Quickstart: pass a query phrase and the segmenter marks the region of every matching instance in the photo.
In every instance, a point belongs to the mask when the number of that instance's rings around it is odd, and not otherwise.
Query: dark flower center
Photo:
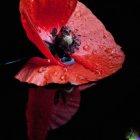
[[[70,64],[74,62],[74,60],[75,59],[71,58],[70,54],[74,53],[75,49],[77,49],[78,50],[81,43],[79,39],[80,37],[80,35],[76,36],[74,32],[67,27],[66,26],[62,26],[62,27],[59,33],[57,35],[57,30],[58,29],[54,28],[51,33],[52,37],[53,43],[49,43],[46,41],[44,42],[48,45],[51,52],[55,57],[59,57],[62,62],[66,64]]]

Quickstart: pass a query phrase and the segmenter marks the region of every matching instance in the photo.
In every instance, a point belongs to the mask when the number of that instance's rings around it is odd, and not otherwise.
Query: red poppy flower
[[[20,0],[20,6],[21,20],[24,28],[28,37],[42,53],[46,58],[35,57],[29,60],[27,63],[15,77],[22,82],[26,82],[34,84],[40,86],[44,86],[50,83],[56,83],[60,84],[71,83],[75,85],[85,84],[91,81],[96,81],[103,78],[108,76],[114,73],[121,68],[124,61],[124,54],[121,50],[120,46],[115,43],[114,39],[111,34],[106,30],[104,26],[83,3],[74,0]],[[28,132],[30,140],[44,140],[46,136],[49,127],[55,128],[67,122],[71,117],[77,110],[79,106],[80,97],[79,95],[79,91],[76,86],[71,92],[73,94],[74,104],[75,105],[74,110],[70,110],[71,98],[65,98],[66,94],[62,96],[61,101],[54,107],[55,102],[55,98],[57,95],[56,90],[50,90],[43,88],[37,88],[29,90],[29,98],[28,102],[26,115],[28,123]],[[65,100],[70,104],[67,108],[68,112],[66,114],[64,107]]]
[[[77,0],[38,0],[21,0],[20,3],[21,20],[28,37],[44,55],[47,59],[37,58],[32,58],[25,66],[16,76],[16,78],[23,82],[33,83],[39,86],[43,86],[49,83],[56,83],[63,84],[69,82],[76,85],[98,80],[108,76],[115,72],[121,68],[124,61],[124,55],[120,48],[120,46],[115,43],[114,39],[110,33],[106,30],[104,26],[93,14],[87,7],[80,2],[77,3]]]

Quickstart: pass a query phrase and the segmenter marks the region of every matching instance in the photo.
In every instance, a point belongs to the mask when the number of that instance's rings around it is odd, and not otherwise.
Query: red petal
[[[95,73],[87,69],[80,64],[76,63],[73,64],[68,66],[53,65],[47,64],[47,60],[46,59],[38,58],[32,58],[19,72],[16,76],[16,78],[22,82],[25,82],[35,84],[39,86],[43,86],[48,84],[49,83],[55,83],[64,84],[69,82],[77,85],[86,83],[91,81],[95,81],[103,77],[97,77],[99,76]]]
[[[29,97],[27,107],[26,116],[27,120],[28,132],[29,140],[45,140],[47,136],[48,132],[49,124],[51,119],[51,115],[52,109],[54,98],[54,92],[50,90],[49,89],[49,93],[48,91],[47,93],[45,88],[31,88],[29,91]]]
[[[80,103],[80,92],[78,88],[76,86],[71,93],[63,93],[59,96],[58,101],[58,103],[54,104],[55,95],[61,90],[61,91],[65,89],[55,89],[35,88],[30,88],[29,91],[29,95],[26,113],[27,123],[28,130],[28,134],[29,140],[45,140],[48,134],[48,130],[49,128],[53,129],[57,128],[62,125],[69,121],[72,117],[77,111],[79,107]],[[63,97],[65,98],[63,101]]]
[[[20,10],[22,14],[22,11],[26,11],[28,15],[32,21],[33,24],[38,28],[45,29],[47,32],[52,30],[54,28],[58,28],[58,30],[64,25],[66,24],[69,18],[74,10],[76,6],[77,0],[63,0],[65,1],[59,0],[21,0],[20,3]]]
[[[115,72],[121,68],[124,61],[124,54],[121,50],[119,46],[115,43],[113,36],[106,30],[104,26],[93,14],[86,6],[79,2],[78,2],[77,6],[67,25],[73,30],[75,31],[77,35],[81,35],[81,45],[79,48],[79,50],[75,50],[75,53],[71,55],[76,61],[76,62],[81,64],[86,68],[87,68],[95,73],[96,73],[97,77],[98,77],[102,78],[110,75]]]
[[[63,64],[59,61],[55,59],[55,58],[51,53],[48,48],[48,47],[41,38],[37,32],[37,30],[35,26],[33,24],[26,11],[24,10],[22,10],[22,22],[25,28],[28,38],[33,42],[34,42],[34,43],[42,53],[43,54],[47,57],[45,58],[49,58],[50,59],[52,63],[57,64],[61,64],[61,65]]]
[[[60,61],[56,60],[50,52],[47,46],[44,42],[43,40],[49,41],[50,39],[50,32],[51,32],[53,28],[57,28],[58,32],[62,26],[63,25],[65,25],[72,13],[75,8],[77,1],[78,0],[63,0],[65,1],[59,0],[21,0],[20,3],[21,20],[28,37],[38,48],[45,56],[51,60],[56,64],[62,64]]]
[[[41,67],[42,66],[48,66],[54,64],[52,63],[51,62],[49,59],[43,59],[39,57],[34,57],[32,58],[28,61],[28,63],[35,64],[36,64],[36,65]]]
[[[71,56],[77,61],[73,64],[68,66],[64,66],[64,67],[56,65],[43,67],[44,71],[43,70],[40,74],[37,69],[42,68],[42,67],[35,63],[30,64],[29,62],[17,75],[16,78],[23,82],[33,83],[37,85],[41,86],[45,85],[49,83],[57,83],[64,84],[68,82],[75,84],[82,84],[86,83],[90,81],[96,81],[103,78],[108,76],[114,73],[121,68],[125,58],[124,54],[121,50],[120,46],[116,44],[112,35],[106,30],[104,26],[92,13],[89,9],[82,4],[83,3],[78,2],[77,6],[67,25],[78,34],[81,35],[81,45],[79,48],[79,50],[75,50],[75,53]]]
[[[69,93],[64,93],[65,99],[66,101],[64,102],[62,98],[61,99],[61,95],[58,102],[58,103],[53,105],[50,124],[50,129],[55,129],[61,126],[62,125],[66,124],[75,114],[78,110],[80,105],[80,92],[78,88],[76,87],[71,90],[74,90]]]
[[[43,80],[43,76],[45,75],[40,74],[44,71],[45,71],[47,66],[51,65],[53,64],[49,61],[48,60],[50,59],[43,59],[38,57],[35,57],[31,58],[25,66],[21,70],[16,76],[16,78],[23,82],[34,83],[39,86],[43,86],[47,83],[44,81]]]

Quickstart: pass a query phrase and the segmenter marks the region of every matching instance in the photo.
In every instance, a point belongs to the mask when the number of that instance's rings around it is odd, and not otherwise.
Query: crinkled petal
[[[71,29],[75,31],[77,35],[81,35],[80,40],[81,40],[81,44],[78,51],[75,48],[75,53],[72,54],[72,56],[76,61],[78,63],[82,65],[86,68],[92,71],[98,75],[100,77],[104,77],[104,75],[108,76],[115,72],[121,68],[125,57],[123,52],[122,51],[120,46],[116,44],[116,43],[112,35],[107,31],[105,27],[97,17],[83,4],[79,2],[78,2],[77,6],[67,24]]]

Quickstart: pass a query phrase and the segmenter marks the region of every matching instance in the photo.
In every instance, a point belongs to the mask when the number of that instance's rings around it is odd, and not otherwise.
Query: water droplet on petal
[[[48,74],[45,74],[44,77],[47,81],[48,79]]]
[[[87,51],[91,48],[90,47],[89,45],[85,45],[84,47],[83,45],[83,50]]]
[[[57,76],[58,74],[58,72],[54,72],[54,76]]]
[[[67,72],[68,71],[67,68],[64,68],[64,72]]]
[[[52,62],[50,60],[50,59],[47,59],[48,63]]]
[[[95,72],[95,74],[102,75],[103,73],[103,71],[101,70],[96,69]]]
[[[70,25],[73,25],[74,23],[74,21],[72,21],[71,20]]]
[[[107,35],[102,36],[105,38],[107,38]]]
[[[113,53],[113,49],[111,48],[107,48],[106,47],[105,52],[110,54]]]
[[[78,29],[74,29],[74,32],[77,33],[78,31]]]
[[[86,33],[85,33],[81,36],[86,37],[89,35]]]
[[[79,76],[78,74],[77,79],[81,80],[85,80],[85,77],[84,77],[80,75]]]
[[[99,48],[104,49],[106,47],[104,45],[100,45]]]
[[[106,33],[105,34],[104,32],[103,37],[105,40],[108,36],[108,34]]]
[[[60,78],[61,80],[65,80],[66,78],[65,74],[64,76],[63,74]]]
[[[45,69],[44,67],[40,67],[38,70],[39,73],[41,73],[46,70]]]
[[[76,12],[74,16],[77,18],[81,16],[80,12],[78,12],[80,11]]]

